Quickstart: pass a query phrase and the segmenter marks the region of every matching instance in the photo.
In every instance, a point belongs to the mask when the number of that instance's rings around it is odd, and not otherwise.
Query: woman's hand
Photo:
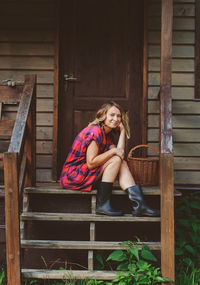
[[[122,121],[119,125],[120,134],[122,131],[125,131],[125,129],[123,124]]]

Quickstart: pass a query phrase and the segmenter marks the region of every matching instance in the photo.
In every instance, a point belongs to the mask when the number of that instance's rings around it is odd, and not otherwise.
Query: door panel
[[[62,1],[61,9],[62,13],[61,26],[61,68],[62,80],[61,84],[62,88],[59,98],[59,133],[60,167],[61,167],[70,148],[76,134],[91,121],[94,113],[103,103],[113,100],[120,104],[125,110],[129,110],[129,117],[132,135],[131,139],[129,140],[128,147],[141,143],[141,123],[142,81],[143,41],[143,1],[139,0],[100,0],[78,0],[68,1]],[[71,78],[75,78],[77,80],[64,81],[64,74]]]

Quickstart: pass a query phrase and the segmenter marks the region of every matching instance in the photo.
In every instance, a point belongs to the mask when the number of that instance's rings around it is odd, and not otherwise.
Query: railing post
[[[162,0],[161,15],[161,50],[160,85],[160,150],[161,154],[160,159],[160,177],[161,199],[161,263],[162,275],[170,280],[174,281],[175,277],[174,242],[174,177],[173,154],[172,127],[172,109],[171,86],[172,60],[172,34],[173,12],[173,0]]]
[[[18,157],[17,153],[4,153],[4,170],[5,192],[5,210],[6,232],[6,245],[7,267],[7,285],[21,285],[21,271],[20,266],[21,268],[20,259],[20,236],[19,231],[20,233],[19,218],[19,197],[18,174]]]

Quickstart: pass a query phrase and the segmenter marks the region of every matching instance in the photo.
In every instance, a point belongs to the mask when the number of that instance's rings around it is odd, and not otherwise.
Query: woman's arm
[[[117,144],[117,148],[123,149],[124,151],[125,147],[125,140],[126,136],[125,129],[122,123],[119,125],[120,131],[119,139]]]
[[[86,155],[86,159],[87,165],[89,169],[92,169],[104,164],[105,162],[109,160],[112,156],[117,155],[122,159],[123,159],[124,151],[121,149],[114,147],[107,151],[103,153],[98,155],[99,150],[97,145],[95,141],[92,141],[89,145],[87,149]]]

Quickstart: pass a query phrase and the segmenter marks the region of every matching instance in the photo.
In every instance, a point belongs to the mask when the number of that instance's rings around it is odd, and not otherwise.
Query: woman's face
[[[105,122],[104,120],[104,127],[106,127],[107,131],[111,131],[112,129],[116,128],[120,125],[121,121],[121,113],[119,109],[117,107],[113,106],[107,111]]]

